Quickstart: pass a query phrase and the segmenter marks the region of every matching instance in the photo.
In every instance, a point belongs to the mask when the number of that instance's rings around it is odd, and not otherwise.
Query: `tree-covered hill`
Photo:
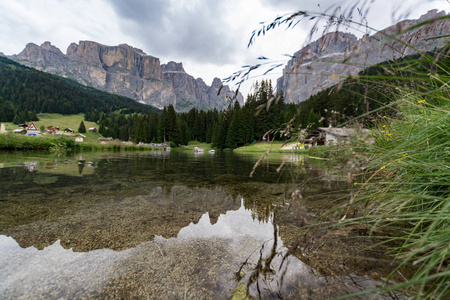
[[[437,51],[407,56],[401,59],[384,62],[361,71],[355,78],[350,78],[336,85],[321,91],[299,105],[299,118],[304,128],[313,121],[322,120],[321,125],[327,126],[331,125],[335,126],[356,118],[367,125],[380,117],[396,113],[395,107],[389,106],[392,101],[397,98],[401,87],[420,91],[433,90],[433,76],[438,73],[440,77],[449,80],[450,68],[450,60],[448,55],[449,47]]]
[[[70,114],[85,113],[85,120],[94,121],[98,121],[101,112],[107,113],[118,111],[125,113],[139,113],[148,114],[153,111],[160,112],[157,108],[139,103],[134,100],[124,97],[111,94],[89,87],[84,86],[72,80],[53,75],[30,68],[17,63],[5,57],[0,57],[0,121],[5,122],[13,122],[17,123],[25,121],[36,120],[36,113],[53,113]]]

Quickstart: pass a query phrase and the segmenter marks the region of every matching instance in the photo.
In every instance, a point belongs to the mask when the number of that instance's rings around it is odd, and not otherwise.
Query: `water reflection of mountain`
[[[141,243],[153,240],[155,235],[162,236],[166,238],[176,237],[181,228],[185,227],[192,222],[196,223],[207,211],[213,224],[217,221],[218,216],[230,210],[239,208],[240,203],[236,203],[233,197],[220,189],[207,189],[203,188],[193,189],[177,186],[169,190],[159,187],[153,189],[147,194],[128,198],[112,199],[90,203],[85,201],[85,208],[78,208],[71,212],[67,211],[63,216],[48,220],[41,220],[16,227],[3,233],[13,237],[24,248],[32,246],[41,249],[53,244],[57,240],[61,240],[61,245],[67,249],[71,248],[75,251],[88,251],[106,248],[116,250],[122,250],[134,247]]]
[[[0,297],[5,298],[115,298],[128,299],[132,298],[155,299],[229,299],[237,288],[242,284],[246,284],[258,265],[268,264],[271,271],[263,276],[255,276],[249,291],[253,296],[266,298],[280,296],[286,299],[296,299],[306,297],[321,299],[375,287],[376,282],[362,276],[326,278],[293,256],[283,257],[287,250],[278,235],[277,228],[269,217],[268,223],[253,219],[251,211],[245,209],[243,204],[237,204],[237,208],[220,215],[213,225],[208,214],[203,214],[199,219],[197,224],[191,223],[180,230],[174,237],[168,238],[157,236],[153,241],[142,243],[135,247],[119,252],[107,249],[98,250],[81,253],[64,249],[59,240],[39,251],[35,247],[23,248],[11,237],[0,236]],[[235,274],[240,269],[244,274],[240,284],[235,280]]]
[[[105,207],[120,205],[131,201],[136,196],[149,197],[157,188],[161,188],[170,195],[174,187],[183,186],[193,190],[199,189],[210,190],[218,189],[226,192],[234,199],[240,195],[245,199],[245,206],[252,211],[254,218],[261,220],[266,220],[274,208],[284,204],[291,196],[292,191],[306,178],[320,178],[321,169],[309,166],[302,158],[290,155],[275,156],[261,164],[253,178],[248,177],[258,156],[236,156],[231,153],[212,155],[208,154],[200,158],[189,153],[172,151],[173,152],[103,153],[91,153],[69,157],[55,157],[44,154],[32,158],[38,162],[36,171],[31,173],[20,166],[0,168],[0,197],[2,208],[0,212],[0,233],[15,232],[24,226],[41,228],[44,224],[58,224],[74,217],[92,214],[91,210],[105,211]],[[306,191],[305,196],[323,193],[324,189],[338,189],[339,181],[329,181],[320,179],[310,181],[301,189]],[[213,220],[226,211],[227,205],[217,205],[214,199],[204,205],[203,210],[196,212],[194,217],[198,219],[202,213],[208,212]],[[171,217],[183,219],[181,226],[185,226],[191,217],[184,219],[182,212],[175,210]],[[68,165],[73,165],[75,174],[71,175],[65,171],[58,173],[59,168]],[[286,158],[296,163],[291,165],[286,164],[281,172],[276,172],[279,166]],[[26,156],[17,158],[15,153],[10,161],[18,163],[30,158]],[[40,169],[41,165],[45,166],[49,163],[53,163],[50,173]],[[79,170],[80,166],[84,166],[81,177]],[[47,243],[53,243],[57,238],[52,238]],[[330,197],[325,197],[322,202],[326,203]],[[203,197],[201,191],[196,197]],[[75,220],[73,227],[77,227]],[[190,209],[185,214],[189,215]],[[300,169],[296,164],[300,163]],[[91,238],[98,236],[93,234]]]

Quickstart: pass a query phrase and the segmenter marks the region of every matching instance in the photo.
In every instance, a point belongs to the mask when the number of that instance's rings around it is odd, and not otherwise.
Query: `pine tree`
[[[306,122],[306,126],[308,126],[313,130],[321,126],[322,125],[320,121],[321,117],[320,114],[317,114],[315,113],[313,108],[311,108],[308,114],[307,120]]]
[[[16,125],[21,123],[19,114],[15,114],[13,121],[14,125],[15,123]]]
[[[211,139],[211,143],[212,147],[218,148],[217,144],[219,128],[219,122],[217,122],[216,124],[215,122],[213,129]],[[222,116],[222,115],[223,114],[219,115]]]
[[[253,105],[255,108],[254,127],[255,137],[260,140],[268,131],[276,129],[281,125],[280,120],[280,114],[284,105],[284,99],[278,96],[276,97],[274,96],[271,81],[263,80],[259,85],[259,90],[255,91],[254,101]],[[269,139],[273,137],[268,136]]]
[[[86,128],[84,122],[83,123],[83,119],[80,123],[78,130],[79,133],[86,133]]]
[[[166,131],[167,135],[169,141],[173,142],[178,145],[180,144],[181,140],[181,132],[180,123],[177,117],[176,113],[172,104],[170,104],[167,109],[166,123],[165,126]]]
[[[189,141],[189,128],[186,122],[183,120],[184,121],[180,121],[181,136],[180,143],[183,145],[187,145]]]
[[[230,124],[227,134],[227,139],[226,141],[227,147],[233,149],[239,146],[244,144],[245,140],[245,130],[243,122],[243,116],[242,111],[238,102],[236,101],[232,112]]]
[[[145,142],[145,131],[144,120],[143,116],[138,116],[136,120],[137,122],[135,127],[134,138],[134,142],[136,143]]]
[[[244,134],[244,144],[247,143],[252,143],[254,139],[254,120],[252,111],[250,107],[250,106],[245,105],[242,111],[242,122]]]
[[[16,114],[13,104],[9,101],[5,101],[4,103],[0,103],[0,111],[3,111],[3,116],[0,120],[0,121],[7,122],[13,122],[14,118]]]
[[[159,117],[157,113],[156,112],[152,112],[149,114],[149,118],[150,134],[151,139],[150,142],[156,142],[158,138],[158,119]]]
[[[158,121],[157,134],[157,138],[158,142],[166,142],[167,140],[167,132],[166,134],[167,126],[167,111],[165,106],[163,109],[163,111]]]
[[[233,113],[227,133],[226,142],[226,147],[229,148],[233,149],[237,148],[237,142],[238,136],[237,138],[238,132],[238,118],[237,113]]]
[[[129,129],[127,124],[125,124],[120,127],[120,137],[119,135],[120,140],[124,141],[128,141],[129,139]]]
[[[299,124],[299,120],[298,109],[296,104],[291,102],[288,106],[288,110],[286,114],[286,121],[288,122],[292,120],[292,127],[294,128],[298,128]]]
[[[135,143],[139,143],[139,140],[140,138],[138,134],[139,116],[137,113],[135,113],[132,118],[131,131],[130,135],[130,139]]]
[[[105,124],[104,122],[100,122],[99,124],[99,128],[98,132],[103,136],[106,137],[107,134]]]
[[[230,113],[226,111],[227,112],[222,113],[219,121],[216,139],[215,140],[215,147],[216,147],[221,150],[226,148],[227,146],[227,138],[229,123],[229,119],[228,121],[229,116],[226,114]]]

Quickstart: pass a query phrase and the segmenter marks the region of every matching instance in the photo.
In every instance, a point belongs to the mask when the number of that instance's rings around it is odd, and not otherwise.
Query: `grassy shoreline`
[[[71,151],[76,150],[86,151],[117,150],[133,151],[144,150],[159,150],[162,148],[157,148],[147,145],[139,145],[116,140],[105,142],[101,142],[96,139],[91,139],[84,142],[75,142],[74,136],[58,135],[24,136],[20,134],[9,133],[5,134],[0,134],[0,150],[67,150]],[[328,152],[329,147],[317,147],[310,149],[301,150],[283,149],[280,147],[285,146],[285,142],[275,141],[273,142],[260,142],[240,147],[231,151],[238,153],[265,153],[270,149],[270,153],[293,153],[304,154],[314,156],[321,158]],[[192,141],[188,145],[177,147],[176,149],[187,151],[192,151],[196,147],[203,149],[206,151],[212,150],[216,150],[211,144]]]
[[[281,148],[284,144],[284,142],[276,141],[272,142],[259,142],[251,144],[246,145],[235,149],[233,151],[238,153],[255,152],[259,152],[264,153],[268,151],[269,149],[274,153],[289,153],[293,151],[289,149],[281,149]]]
[[[161,150],[161,148],[156,148],[151,146],[130,144],[117,141],[112,141],[103,143],[97,142],[75,142],[74,138],[69,136],[54,136],[56,135],[31,137],[18,134],[0,134],[0,150],[9,151],[43,150],[54,151],[131,151],[144,151]]]

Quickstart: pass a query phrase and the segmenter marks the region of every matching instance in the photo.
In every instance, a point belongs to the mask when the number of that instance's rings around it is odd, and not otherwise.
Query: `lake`
[[[47,299],[118,298],[185,299],[244,299],[246,289],[252,297],[294,299],[321,299],[339,296],[375,288],[381,283],[374,270],[362,270],[329,253],[324,257],[308,257],[306,250],[315,242],[313,238],[302,248],[299,242],[302,238],[301,229],[308,221],[320,215],[334,204],[348,200],[348,191],[352,185],[346,178],[328,171],[323,161],[309,160],[302,156],[291,154],[272,154],[255,168],[260,154],[208,153],[195,154],[186,151],[141,152],[63,154],[39,152],[0,153],[0,299]],[[289,249],[304,249],[303,254]]]

